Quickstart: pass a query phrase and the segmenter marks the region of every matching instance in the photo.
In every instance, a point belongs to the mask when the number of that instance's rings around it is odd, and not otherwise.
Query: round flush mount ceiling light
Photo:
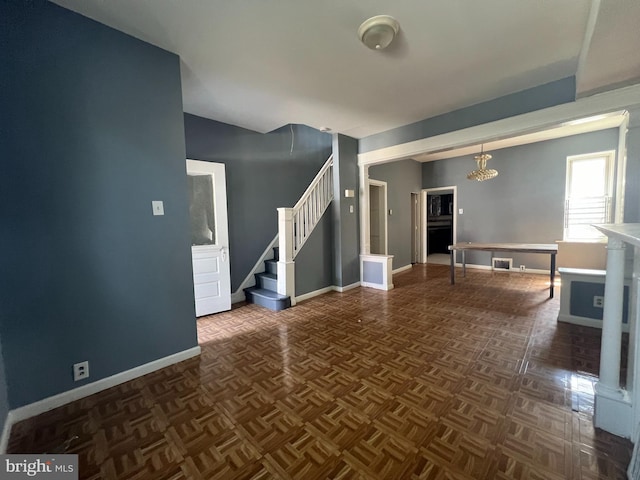
[[[399,31],[400,26],[397,20],[390,16],[386,15],[378,15],[370,18],[364,21],[360,26],[358,30],[358,35],[363,44],[371,49],[378,50],[382,50],[390,45]]]

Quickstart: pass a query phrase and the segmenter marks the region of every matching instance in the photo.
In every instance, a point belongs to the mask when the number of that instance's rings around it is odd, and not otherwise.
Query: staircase
[[[287,308],[291,306],[291,300],[290,296],[281,295],[277,293],[277,263],[279,260],[279,247],[273,247],[274,258],[269,260],[264,260],[265,268],[264,272],[255,274],[256,286],[244,289],[246,300],[249,303],[257,304],[275,311],[279,311]]]
[[[274,259],[265,261],[265,272],[255,274],[256,286],[244,289],[246,301],[250,303],[255,303],[270,309],[278,311],[295,305],[295,258],[309,237],[322,216],[333,199],[333,155],[331,155],[293,208],[278,208],[278,235],[279,247],[273,247]],[[282,251],[283,258],[279,258]]]

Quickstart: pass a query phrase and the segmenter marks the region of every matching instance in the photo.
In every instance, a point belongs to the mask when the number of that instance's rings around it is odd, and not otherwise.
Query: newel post
[[[296,304],[295,299],[295,264],[293,258],[293,244],[294,240],[293,223],[293,208],[278,208],[279,246],[279,260],[277,266],[277,290],[279,294],[290,296],[292,306]]]

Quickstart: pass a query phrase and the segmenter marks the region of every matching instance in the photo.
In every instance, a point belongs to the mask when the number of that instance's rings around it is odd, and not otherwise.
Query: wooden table
[[[556,256],[558,249],[557,244],[536,244],[514,243],[457,243],[448,247],[450,254],[450,275],[451,285],[455,284],[455,252],[458,250],[462,252],[462,260],[463,276],[466,276],[466,271],[465,254],[466,250],[474,250],[494,252],[531,253],[550,254],[550,298],[554,297],[554,284],[556,265]]]

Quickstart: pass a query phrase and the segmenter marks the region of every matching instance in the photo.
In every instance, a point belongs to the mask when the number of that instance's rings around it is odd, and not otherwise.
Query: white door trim
[[[369,235],[369,166],[406,159],[424,153],[455,148],[467,145],[480,144],[492,139],[510,137],[541,130],[577,119],[618,111],[622,109],[629,110],[640,106],[640,84],[638,84],[579,99],[576,101],[527,113],[434,136],[358,154],[360,198],[360,224],[361,254],[370,254]],[[620,127],[621,139],[626,135],[626,123]],[[619,153],[624,146],[620,141]]]
[[[575,120],[591,116],[609,113],[640,106],[640,84],[634,85],[582,98],[575,101],[499,120],[409,142],[358,154],[358,164],[362,167],[405,159],[424,153],[450,149],[482,143],[499,138],[511,137],[542,130]]]
[[[446,191],[453,191],[453,209],[452,216],[453,238],[453,243],[455,244],[457,240],[457,227],[458,205],[457,185],[452,186],[439,187],[423,189],[421,191],[421,216],[422,232],[421,236],[422,244],[422,256],[421,263],[427,263],[428,250],[427,247],[427,237],[428,217],[427,213],[428,209],[427,200],[427,195],[430,193],[434,193]]]
[[[388,218],[387,211],[388,207],[387,196],[387,182],[373,179],[369,179],[369,187],[372,186],[380,187],[382,189],[383,197],[383,204],[384,208],[381,216],[382,220],[383,233],[384,243],[384,252],[381,254],[388,255]],[[369,194],[368,190],[366,194]],[[370,230],[369,233],[370,236]]]

